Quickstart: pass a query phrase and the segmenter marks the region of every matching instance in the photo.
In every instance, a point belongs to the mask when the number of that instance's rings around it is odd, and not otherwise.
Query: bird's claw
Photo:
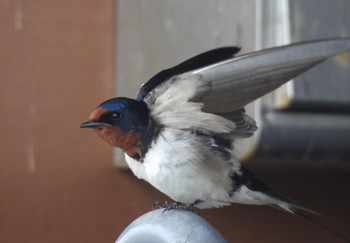
[[[155,202],[153,206],[154,209],[164,209],[162,213],[167,212],[165,211],[176,210],[184,210],[194,212],[193,207],[201,201],[198,200],[194,202],[189,204],[185,204],[180,202],[175,202],[169,203],[166,201],[163,203],[159,202]]]
[[[153,209],[159,209],[166,208],[168,206],[168,202],[166,200],[164,203],[157,201],[156,201],[153,206]]]

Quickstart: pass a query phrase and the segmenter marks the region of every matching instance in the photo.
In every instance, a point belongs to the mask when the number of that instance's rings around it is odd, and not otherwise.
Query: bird
[[[234,203],[272,206],[313,221],[308,213],[322,216],[339,223],[341,222],[299,205],[276,192],[240,163],[236,155],[237,146],[241,140],[252,136],[257,129],[257,125],[254,119],[246,114],[244,107],[249,103],[272,91],[293,78],[331,57],[350,50],[350,38],[334,38],[301,42],[238,55],[240,47],[230,46],[214,49],[195,56],[173,67],[159,72],[142,85],[135,99],[124,97],[111,98],[98,105],[92,112],[87,121],[81,124],[79,128],[91,128],[106,142],[123,150],[126,162],[135,176],[148,182],[154,187],[171,198],[175,203],[161,204],[167,209],[218,208]],[[348,238],[327,226],[320,225],[345,240],[350,242]]]

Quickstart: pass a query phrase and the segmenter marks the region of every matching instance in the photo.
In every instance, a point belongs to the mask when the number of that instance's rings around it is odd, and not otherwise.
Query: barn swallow
[[[168,205],[168,209],[179,208],[187,209],[192,207],[205,208],[220,207],[235,203],[273,206],[294,214],[310,219],[305,213],[321,214],[298,205],[275,192],[240,163],[235,155],[237,142],[253,135],[257,128],[256,122],[245,113],[244,106],[332,56],[350,50],[350,38],[341,38],[305,42],[267,49],[234,57],[241,49],[237,47],[224,47],[200,54],[169,69],[163,70],[154,76],[140,88],[136,99],[121,97],[110,99],[100,104],[91,114],[88,121],[81,124],[80,128],[91,128],[108,143],[123,150],[125,154],[126,161],[133,173],[139,178],[145,180],[176,202]],[[323,226],[344,239],[349,240],[344,236],[325,226]]]

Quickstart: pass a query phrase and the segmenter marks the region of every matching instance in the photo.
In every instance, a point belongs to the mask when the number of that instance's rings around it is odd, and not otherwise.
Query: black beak
[[[98,122],[93,120],[89,120],[85,122],[81,124],[80,123],[80,128],[94,128],[100,126],[111,126],[110,124],[102,122]]]

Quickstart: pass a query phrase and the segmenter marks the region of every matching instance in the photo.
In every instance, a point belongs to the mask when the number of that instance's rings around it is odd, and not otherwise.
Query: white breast
[[[143,163],[137,161],[130,158],[127,159],[130,167],[136,176],[147,181],[156,188],[164,193],[174,200],[180,202],[188,204],[199,199],[215,205],[208,205],[208,207],[219,206],[226,204],[229,200],[228,192],[232,189],[232,182],[230,178],[230,174],[233,168],[233,162],[226,162],[212,152],[209,147],[205,145],[201,142],[199,137],[190,132],[173,129],[166,129],[160,135],[157,140],[153,143],[144,160]]]

